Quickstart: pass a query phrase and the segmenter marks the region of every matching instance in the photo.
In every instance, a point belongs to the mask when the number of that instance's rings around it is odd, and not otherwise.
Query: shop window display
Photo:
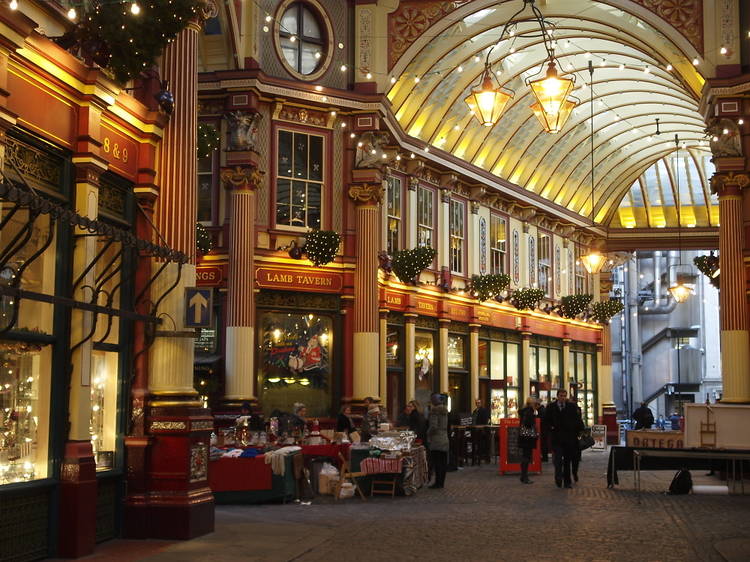
[[[0,341],[0,484],[5,484],[45,478],[47,474],[47,457],[51,355],[51,347],[28,342],[5,341]]]
[[[401,367],[401,350],[400,345],[401,335],[399,329],[389,326],[386,341],[386,362],[389,367]]]
[[[490,345],[490,374],[492,388],[490,398],[491,423],[496,424],[503,418],[512,418],[517,416],[519,395],[518,344],[507,342],[492,341]]]
[[[89,428],[92,446],[98,471],[110,469],[114,466],[117,430],[117,420],[118,354],[111,352],[101,352],[95,351],[92,356],[91,403],[91,411]]]
[[[432,333],[424,332],[417,332],[415,335],[415,347],[416,351],[415,358],[415,395],[417,400],[423,405],[429,404],[430,396],[433,392],[434,376],[434,350],[433,337]]]
[[[449,335],[448,340],[448,348],[447,352],[448,360],[448,367],[461,369],[465,368],[465,354],[464,350],[465,346],[465,337]]]
[[[295,402],[300,402],[306,405],[309,416],[327,416],[331,414],[332,397],[331,390],[333,386],[331,368],[333,334],[331,317],[322,315],[266,312],[261,315],[259,335],[259,364],[258,381],[264,411],[267,415],[276,410],[290,412]]]

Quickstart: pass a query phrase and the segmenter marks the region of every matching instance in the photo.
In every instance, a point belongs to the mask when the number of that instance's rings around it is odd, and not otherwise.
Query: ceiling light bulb
[[[18,1],[16,0],[11,0],[9,7],[12,10],[16,10],[18,7]]]
[[[722,131],[722,134],[727,135],[729,132],[730,131],[726,128],[725,127]]]
[[[429,153],[430,149],[427,145],[424,149],[424,152]]]
[[[271,22],[272,20],[272,16],[270,15],[266,15],[265,17],[265,21],[267,22]]]
[[[390,79],[390,83],[393,84],[395,84],[397,80],[396,79],[395,77],[391,77]]]
[[[351,137],[352,139],[356,137],[356,134],[352,132],[350,135],[350,139]]]
[[[141,9],[138,3],[134,1],[134,2],[131,3],[130,10],[133,15],[137,15],[140,13]]]
[[[293,43],[295,42],[297,38],[295,37],[297,36],[293,35],[290,37],[290,41]]]
[[[346,126],[346,122],[341,122],[340,126],[343,128],[347,127]]]
[[[414,80],[415,83],[417,83],[421,80],[420,79],[419,77],[415,77]]]
[[[333,109],[330,113],[331,116],[335,117],[336,115],[336,111],[334,110]]]
[[[341,65],[340,69],[343,73],[344,72],[347,70],[347,66],[344,64],[345,65]]]
[[[478,56],[474,56],[474,62],[478,62],[480,61],[480,57]]]
[[[590,52],[586,52],[584,56],[585,56],[586,60],[587,59],[591,58],[591,54]]]
[[[267,33],[269,31],[269,27],[267,26],[263,26],[263,31]]]
[[[647,65],[644,69],[644,73],[650,73],[650,67],[648,66]]]
[[[463,73],[463,68],[460,64],[457,68],[457,72],[461,73],[462,71]]]
[[[72,20],[76,19],[77,15],[77,13],[74,7],[71,7],[67,13],[67,17],[71,20]]]
[[[410,158],[413,159],[415,158],[415,154],[413,152],[410,154]]]
[[[695,66],[699,65],[699,61],[700,62],[698,58],[694,58],[692,62],[693,65]]]
[[[625,65],[621,63],[618,68],[619,68],[620,72],[621,71],[625,69]]]
[[[604,59],[602,59],[599,64],[600,67],[604,67],[606,63],[606,60]]]
[[[368,79],[371,79],[372,77],[372,75],[369,71],[366,75],[367,80]]]
[[[341,49],[345,48],[344,47],[344,44],[341,42],[338,43],[338,48]]]
[[[669,71],[671,71],[673,68],[671,64],[667,64],[666,66],[666,70]]]
[[[460,126],[457,124],[455,125],[454,126],[454,130],[460,130]]]
[[[318,85],[316,85],[315,88],[316,91],[322,91],[322,86]]]
[[[739,126],[740,125],[744,124],[744,121],[741,117],[738,121]]]
[[[726,47],[721,47],[720,52],[720,54],[725,55],[729,52],[728,51]]]
[[[401,156],[397,154],[395,158],[398,162],[399,161],[401,160]]]
[[[320,59],[321,58],[321,54],[318,50],[318,52],[315,52],[314,56],[316,59]]]

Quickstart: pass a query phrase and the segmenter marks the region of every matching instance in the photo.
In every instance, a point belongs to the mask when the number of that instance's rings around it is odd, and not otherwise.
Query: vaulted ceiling
[[[528,19],[530,9],[521,14],[527,17],[500,41],[501,29],[523,5],[523,0],[474,0],[433,21],[402,53],[391,69],[387,97],[400,126],[407,135],[453,155],[585,217],[592,217],[591,121],[593,112],[594,212],[596,222],[618,227],[660,227],[677,225],[677,199],[683,207],[680,223],[686,226],[717,226],[718,202],[710,197],[707,182],[711,172],[703,119],[697,110],[704,79],[700,71],[710,72],[695,50],[684,37],[664,23],[613,6],[614,2],[587,0],[549,0],[537,3],[547,20],[554,25],[555,54],[563,72],[576,77],[574,95],[580,102],[560,134],[546,134],[529,108],[534,101],[525,80],[541,73],[547,56],[536,21]],[[516,93],[498,122],[492,127],[483,127],[472,115],[464,99],[478,83],[489,51],[489,61],[500,83]],[[679,139],[679,158],[675,158],[675,134]],[[589,73],[589,60],[593,61],[593,82]]]

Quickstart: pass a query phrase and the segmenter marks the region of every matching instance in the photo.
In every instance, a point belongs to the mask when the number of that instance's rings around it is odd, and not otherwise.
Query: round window
[[[305,80],[315,80],[327,69],[333,50],[330,45],[332,33],[330,24],[323,14],[322,8],[315,2],[309,0],[301,1],[288,0],[281,5],[279,11],[281,16],[276,19],[276,45],[286,69],[296,77]]]

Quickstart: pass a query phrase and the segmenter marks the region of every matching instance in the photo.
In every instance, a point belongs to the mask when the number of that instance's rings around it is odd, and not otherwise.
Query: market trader
[[[584,427],[578,408],[567,400],[567,392],[561,388],[557,393],[557,399],[555,403],[549,405],[546,410],[546,420],[551,436],[555,474],[555,482],[558,487],[572,488],[571,475],[571,464],[578,450],[578,434]]]

